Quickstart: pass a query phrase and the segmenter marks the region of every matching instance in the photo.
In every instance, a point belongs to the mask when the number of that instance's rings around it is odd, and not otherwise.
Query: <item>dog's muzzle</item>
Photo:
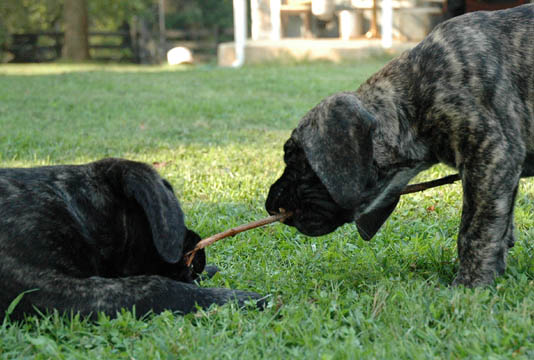
[[[293,212],[293,216],[283,222],[287,225],[296,227],[302,233],[309,236],[319,236],[327,234],[333,231],[340,226],[353,220],[351,216],[351,212],[338,206],[334,201],[322,183],[317,178],[312,181],[300,181],[290,174],[291,170],[286,169],[285,173],[271,187],[266,202],[266,208],[270,215],[276,214],[283,210]]]

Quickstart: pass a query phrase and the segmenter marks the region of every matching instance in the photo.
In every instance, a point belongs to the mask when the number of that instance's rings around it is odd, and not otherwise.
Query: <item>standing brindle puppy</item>
[[[190,269],[185,265],[183,254],[194,248],[200,237],[185,226],[182,210],[170,184],[159,176],[153,168],[142,163],[118,159],[103,159],[92,164],[0,169],[0,319],[13,300],[24,291],[30,291],[23,296],[11,318],[20,319],[24,313],[45,312],[57,310],[61,313],[78,313],[95,317],[100,311],[112,316],[122,309],[136,309],[137,315],[168,310],[184,313],[194,311],[197,305],[204,308],[234,300],[243,305],[247,299],[259,299],[259,294],[222,288],[204,288],[192,283],[205,268],[205,255],[203,251],[198,252]]]
[[[355,220],[362,238],[369,240],[396,206],[401,191],[416,174],[440,162],[458,169],[462,180],[464,199],[458,240],[459,270],[454,283],[473,286],[491,283],[496,275],[504,273],[507,250],[514,244],[513,208],[520,177],[534,176],[534,3],[503,11],[470,13],[440,24],[418,46],[394,59],[354,92],[339,93],[327,98],[305,115],[284,146],[286,168],[280,179],[272,185],[266,203],[268,212],[277,213],[280,208],[296,213],[289,223],[307,235],[317,236],[328,233],[347,222]]]

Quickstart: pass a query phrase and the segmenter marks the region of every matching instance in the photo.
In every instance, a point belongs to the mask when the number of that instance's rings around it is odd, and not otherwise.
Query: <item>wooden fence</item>
[[[139,63],[144,61],[144,54],[153,50],[145,49],[147,41],[142,39],[139,33],[133,33],[126,31],[103,32],[91,31],[89,35],[89,47],[91,59],[95,61],[111,61]],[[11,62],[47,62],[56,60],[60,58],[63,44],[64,32],[36,32],[32,33],[13,34],[11,43],[6,50],[14,55]],[[218,43],[232,38],[232,28],[223,31],[202,29],[195,31],[189,31],[167,30],[166,35],[165,51],[176,46],[185,46],[192,50],[196,58],[204,60],[216,55]]]
[[[12,34],[11,44],[7,49],[14,56],[11,62],[45,62],[57,60],[61,57],[64,35],[62,32],[38,32],[34,33]],[[99,61],[110,61],[112,60],[137,62],[138,54],[138,50],[132,40],[129,32],[123,31],[118,31],[114,32],[89,32],[89,46],[92,59]]]

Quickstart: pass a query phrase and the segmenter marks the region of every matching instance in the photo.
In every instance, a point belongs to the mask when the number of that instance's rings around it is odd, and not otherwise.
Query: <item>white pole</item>
[[[271,33],[271,40],[272,40],[276,41],[281,39],[281,14],[280,16],[281,8],[281,0],[270,0],[271,20],[271,24],[272,28]]]
[[[382,46],[385,48],[391,48],[392,44],[393,13],[392,4],[392,0],[382,0],[382,17],[381,21],[382,39]]]
[[[236,58],[232,65],[234,67],[240,67],[244,64],[245,58],[245,46],[247,34],[247,28],[246,5],[246,0],[233,0],[234,29],[234,41]]]

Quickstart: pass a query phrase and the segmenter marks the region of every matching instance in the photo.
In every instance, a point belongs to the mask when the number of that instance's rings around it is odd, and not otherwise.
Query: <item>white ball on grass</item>
[[[184,47],[176,47],[174,48],[173,48],[167,52],[167,59],[169,64],[171,65],[175,65],[189,63],[193,63],[193,56],[191,50],[188,49]]]

